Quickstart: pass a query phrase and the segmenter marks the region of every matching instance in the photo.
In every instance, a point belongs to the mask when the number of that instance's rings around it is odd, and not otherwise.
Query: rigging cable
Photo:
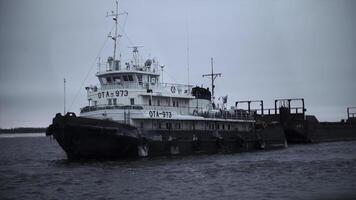
[[[81,83],[80,87],[79,87],[77,92],[75,96],[70,105],[68,110],[70,110],[71,109],[79,94],[85,82],[89,76],[89,75],[93,69],[98,58],[99,58],[102,51],[106,45],[107,41],[109,37],[106,37],[105,42],[104,40],[103,44],[98,52],[98,53],[92,63],[91,66],[84,79]],[[112,31],[114,27],[114,25],[111,30]]]

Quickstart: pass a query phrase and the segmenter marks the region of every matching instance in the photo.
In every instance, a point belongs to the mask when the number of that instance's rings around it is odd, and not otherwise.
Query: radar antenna
[[[113,60],[116,60],[116,56],[117,42],[119,37],[122,35],[118,34],[118,16],[121,15],[125,14],[128,15],[128,12],[118,13],[118,0],[116,0],[115,3],[116,3],[115,7],[115,11],[111,11],[111,14],[107,13],[107,17],[113,17],[113,19],[115,22],[115,31],[113,36],[111,33],[111,31],[108,36],[109,37],[112,39],[113,39],[114,43]]]
[[[211,74],[205,74],[201,76],[206,77],[212,78],[211,79],[211,84],[212,92],[211,101],[213,105],[215,105],[214,102],[215,98],[214,93],[214,89],[215,87],[214,82],[215,80],[218,76],[221,77],[221,73],[214,73],[213,64],[213,58],[211,58]]]
[[[139,66],[139,53],[138,48],[142,48],[144,46],[131,46],[128,48],[132,48],[133,50],[133,57],[134,67],[138,68]]]

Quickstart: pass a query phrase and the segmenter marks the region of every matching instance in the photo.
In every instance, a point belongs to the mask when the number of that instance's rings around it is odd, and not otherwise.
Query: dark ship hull
[[[278,126],[261,129],[248,132],[240,132],[238,133],[230,131],[195,131],[157,130],[141,131],[135,127],[128,125],[112,121],[77,117],[73,114],[68,114],[64,116],[57,114],[52,123],[47,130],[46,135],[53,136],[65,152],[69,160],[86,159],[113,159],[179,155],[205,154],[216,153],[231,153],[269,149],[284,148],[286,145],[286,141],[282,127]]]
[[[356,140],[356,124],[348,122],[318,122],[314,116],[307,116],[305,120],[301,120],[291,121],[287,122],[284,128],[286,136],[288,143],[308,143],[329,142],[355,140]]]

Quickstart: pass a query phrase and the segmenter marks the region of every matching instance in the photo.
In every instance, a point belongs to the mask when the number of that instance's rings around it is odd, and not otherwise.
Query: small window
[[[133,81],[133,79],[132,75],[128,75],[128,79],[129,81]]]
[[[212,124],[212,130],[214,130],[214,124]]]
[[[161,129],[161,123],[159,121],[158,126],[158,128]]]
[[[176,102],[176,107],[179,107],[179,101]]]
[[[115,85],[116,84],[120,84],[121,80],[120,77],[116,76],[114,77],[113,77]]]
[[[107,84],[107,79],[105,78],[103,78],[101,79],[103,84]]]
[[[222,129],[225,130],[225,124],[222,124]]]
[[[111,77],[107,77],[106,80],[109,85],[110,83],[111,85],[112,81]]]
[[[173,101],[173,107],[175,107],[175,101]]]
[[[115,97],[113,100],[113,105],[117,105],[117,99]]]
[[[142,75],[138,74],[140,75],[137,75],[137,78],[140,85],[144,84],[143,83],[142,79]]]
[[[124,81],[128,81],[128,77],[125,75],[123,75],[123,79]]]
[[[136,99],[132,98],[130,100],[130,105],[135,105],[135,101],[134,100]]]
[[[149,106],[153,105],[152,104],[152,102],[150,98],[149,100]]]
[[[231,126],[230,128],[230,124],[228,124],[228,130],[230,130]]]
[[[108,99],[108,105],[112,105],[112,99]]]
[[[157,102],[157,106],[160,106],[160,100],[158,98]]]
[[[217,123],[217,129],[221,128],[219,127],[219,123]]]

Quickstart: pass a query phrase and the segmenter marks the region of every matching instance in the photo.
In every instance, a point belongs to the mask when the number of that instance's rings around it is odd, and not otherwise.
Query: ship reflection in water
[[[279,150],[232,154],[222,154],[176,157],[159,157],[151,159],[99,162],[68,162],[64,153],[55,142],[45,137],[19,137],[15,138],[0,138],[0,199],[336,199],[355,199],[356,163],[356,141],[327,143],[304,145],[293,145],[286,149]]]

